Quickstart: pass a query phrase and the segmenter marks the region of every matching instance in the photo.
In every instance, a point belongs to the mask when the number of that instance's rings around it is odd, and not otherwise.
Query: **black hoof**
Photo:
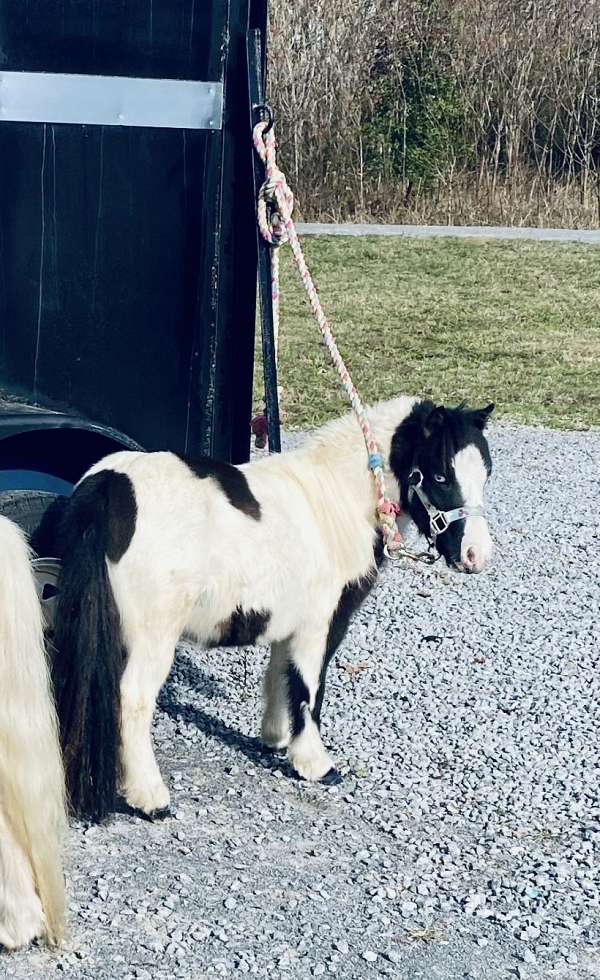
[[[322,784],[328,786],[335,786],[340,785],[343,781],[342,777],[338,771],[338,770],[332,767],[319,781]]]
[[[171,809],[167,807],[154,810],[149,813],[139,808],[131,806],[126,800],[120,798],[115,811],[150,822],[155,822],[160,821],[172,816]]]
[[[149,814],[146,814],[146,818],[151,822],[156,822],[161,821],[168,818],[172,816],[172,812],[169,806],[151,811]]]

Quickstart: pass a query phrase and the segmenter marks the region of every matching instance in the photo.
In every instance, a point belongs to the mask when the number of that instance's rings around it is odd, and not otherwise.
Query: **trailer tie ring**
[[[274,123],[274,112],[271,106],[266,102],[253,105],[253,109],[261,114],[263,123],[265,121],[264,117],[266,116],[266,126],[262,132],[264,137],[273,127]]]

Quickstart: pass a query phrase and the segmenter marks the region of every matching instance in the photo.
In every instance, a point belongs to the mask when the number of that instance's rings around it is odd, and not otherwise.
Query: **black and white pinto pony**
[[[43,641],[42,614],[30,565],[29,550],[20,530],[5,517],[0,516],[0,946],[13,950],[41,936],[54,945],[62,938],[64,926],[64,884],[62,870],[62,844],[66,826],[64,783],[57,726]]]
[[[187,461],[170,452],[117,452],[93,466],[76,488],[65,515],[63,551],[64,562],[56,615],[55,681],[69,796],[78,814],[95,821],[104,818],[115,805],[117,774],[126,803],[150,816],[166,813],[170,797],[154,757],[150,726],[157,697],[172,665],[176,642],[185,634],[209,646],[270,643],[271,653],[264,681],[265,701],[261,737],[266,746],[287,750],[292,767],[304,780],[339,780],[319,733],[327,664],[344,635],[351,615],[372,587],[383,552],[375,518],[375,492],[360,428],[350,415],[323,427],[299,449],[236,467],[207,460]],[[369,413],[372,430],[386,462],[388,494],[422,533],[430,537],[433,513],[445,512],[450,523],[436,538],[436,547],[451,567],[464,572],[481,572],[493,551],[482,504],[492,462],[483,432],[492,405],[480,410],[450,409],[408,396],[373,406]]]

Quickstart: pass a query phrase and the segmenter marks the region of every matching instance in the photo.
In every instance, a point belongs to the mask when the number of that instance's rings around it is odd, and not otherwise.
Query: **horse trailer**
[[[258,245],[255,215],[255,168],[251,132],[259,105],[249,97],[264,90],[267,0],[157,0],[105,1],[101,6],[66,0],[58,9],[40,0],[4,0],[0,5],[0,298],[0,511],[26,529],[36,552],[42,585],[55,581],[55,529],[60,506],[87,468],[107,453],[123,448],[164,449],[236,463],[249,458],[255,330]]]

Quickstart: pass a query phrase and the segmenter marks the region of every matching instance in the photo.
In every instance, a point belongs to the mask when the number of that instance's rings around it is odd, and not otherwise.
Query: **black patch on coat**
[[[62,563],[54,625],[52,673],[69,802],[76,815],[96,822],[104,819],[115,809],[120,721],[120,682],[126,659],[119,615],[108,576],[106,556],[117,562],[128,547],[135,529],[136,509],[131,480],[124,474],[106,470],[85,478],[75,490],[66,507],[61,528]]]
[[[231,505],[249,517],[258,522],[261,518],[261,510],[260,505],[250,490],[247,479],[240,469],[230,464],[221,462],[205,457],[193,459],[180,455],[179,457],[198,478],[203,479],[210,477],[215,479]]]
[[[108,497],[107,504],[107,529],[106,552],[111,562],[117,563],[125,553],[131,542],[136,527],[137,515],[137,507],[133,485],[129,477],[125,474],[107,470],[106,492]]]
[[[328,632],[325,655],[322,663],[317,694],[313,711],[313,718],[320,727],[321,714],[325,688],[326,673],[330,662],[333,656],[346,634],[351,618],[361,605],[374,586],[377,576],[377,571],[383,562],[383,540],[380,532],[378,532],[374,550],[375,567],[362,580],[347,583],[343,590],[336,608],[331,619]]]
[[[112,470],[104,470],[83,479],[76,488],[72,496],[61,508],[59,537],[61,554],[65,554],[67,548],[71,546],[68,540],[72,537],[74,525],[81,527],[83,533],[89,533],[89,529],[97,524],[100,517],[104,523],[102,528],[106,555],[113,563],[117,563],[123,556],[130,544],[136,529],[137,515],[137,505],[132,481],[126,474]]]
[[[215,645],[220,646],[242,646],[255,644],[265,631],[271,616],[269,611],[244,610],[238,606],[228,621],[222,625],[222,632]]]
[[[298,737],[304,729],[304,712],[303,705],[308,705],[310,701],[309,692],[300,672],[294,663],[290,663],[287,668],[288,690],[288,700],[290,712],[292,738]]]

